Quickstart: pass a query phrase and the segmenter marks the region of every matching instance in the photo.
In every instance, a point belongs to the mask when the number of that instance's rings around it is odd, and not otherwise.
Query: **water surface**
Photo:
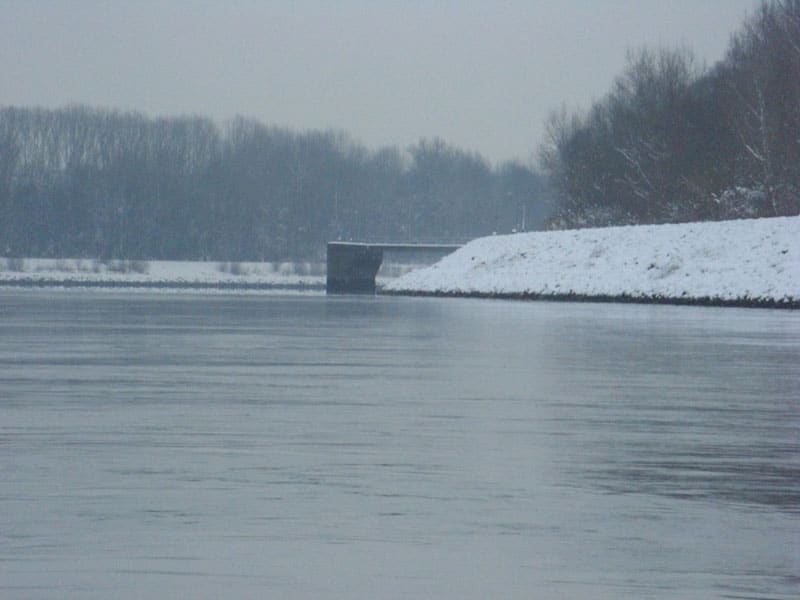
[[[586,598],[796,598],[800,592],[800,314],[788,311],[651,306],[501,302],[479,300],[123,293],[1,290],[0,295],[0,596],[11,598]]]

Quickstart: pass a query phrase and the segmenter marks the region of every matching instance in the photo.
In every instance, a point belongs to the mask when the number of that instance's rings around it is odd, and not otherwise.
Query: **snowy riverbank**
[[[205,290],[285,290],[323,292],[326,284],[326,264],[321,262],[238,262],[164,261],[73,259],[0,258],[0,287],[127,288]],[[394,278],[422,266],[414,263],[405,264],[385,260],[377,276],[378,285],[382,285]]]
[[[767,219],[541,232],[489,237],[476,239],[431,267],[410,273],[386,284],[383,292],[395,294],[475,296],[517,298],[596,300],[800,307],[800,216]]]
[[[325,265],[318,263],[205,262],[183,261],[141,261],[69,259],[18,259],[0,258],[0,286],[114,287],[212,289],[278,289],[325,290]]]

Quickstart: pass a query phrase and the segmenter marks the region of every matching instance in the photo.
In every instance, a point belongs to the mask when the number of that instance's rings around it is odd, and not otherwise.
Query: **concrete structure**
[[[327,275],[326,290],[328,294],[374,294],[376,290],[375,277],[383,261],[384,251],[390,252],[394,255],[418,255],[422,253],[440,258],[458,249],[461,245],[447,244],[416,244],[380,243],[329,242],[327,246]]]

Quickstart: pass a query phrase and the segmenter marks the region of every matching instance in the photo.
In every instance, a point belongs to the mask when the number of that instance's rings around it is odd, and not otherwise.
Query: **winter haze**
[[[687,46],[709,64],[721,59],[731,34],[756,6],[756,0],[657,0],[485,2],[202,2],[198,1],[128,2],[3,0],[0,21],[0,105],[57,107],[73,103],[142,111],[152,116],[194,114],[225,120],[238,114],[298,130],[332,128],[346,131],[369,146],[413,144],[423,137],[439,137],[462,148],[479,152],[491,160],[530,159],[536,150],[548,112],[565,104],[568,108],[583,107],[604,94],[625,63],[626,50],[643,46]]]

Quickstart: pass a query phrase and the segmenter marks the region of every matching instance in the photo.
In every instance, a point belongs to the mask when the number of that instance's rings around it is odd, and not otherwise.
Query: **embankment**
[[[793,308],[800,308],[800,217],[781,218],[542,232],[480,238],[471,242],[431,267],[410,273],[385,285],[382,293],[388,294],[582,301],[599,301]]]

